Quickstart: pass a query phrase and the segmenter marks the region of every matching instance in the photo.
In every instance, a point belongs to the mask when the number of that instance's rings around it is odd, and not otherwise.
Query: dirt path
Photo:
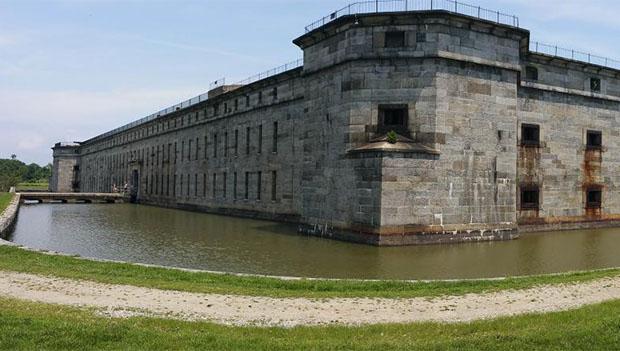
[[[457,322],[534,312],[558,311],[620,298],[620,277],[570,285],[544,286],[531,289],[449,297],[397,299],[369,298],[341,298],[321,299],[256,297],[192,293],[98,283],[0,271],[0,296],[64,305],[94,307],[102,314],[114,317],[123,317],[141,315],[167,317],[188,320],[206,320],[218,323],[241,325],[295,326],[299,325],[396,323],[428,321]]]

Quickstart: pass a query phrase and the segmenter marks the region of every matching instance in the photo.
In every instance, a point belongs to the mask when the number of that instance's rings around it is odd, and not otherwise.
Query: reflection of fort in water
[[[22,205],[15,230],[9,239],[21,245],[90,257],[210,270],[274,275],[337,278],[394,279],[437,279],[480,278],[551,273],[604,268],[620,266],[620,251],[619,229],[556,232],[543,234],[524,234],[519,240],[451,245],[391,247],[377,247],[340,242],[295,234],[295,228],[281,223],[198,213],[130,204],[54,205]]]
[[[216,86],[204,96],[76,145],[56,144],[52,185],[56,191],[109,192],[113,185],[129,184],[134,198],[141,203],[192,210],[295,222],[303,232],[383,245],[514,238],[517,231],[616,225],[620,215],[617,172],[620,162],[611,156],[619,152],[618,124],[620,95],[619,71],[609,67],[618,63],[575,52],[565,52],[530,42],[530,31],[519,28],[516,17],[484,11],[473,17],[442,10],[404,12],[405,1],[380,2],[379,12],[354,15],[335,14],[309,27],[306,33],[293,41],[303,50],[303,64],[299,62],[243,84]]]

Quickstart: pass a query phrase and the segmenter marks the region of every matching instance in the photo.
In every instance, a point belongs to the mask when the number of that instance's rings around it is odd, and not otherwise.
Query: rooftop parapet
[[[305,32],[308,33],[321,27],[341,17],[353,15],[379,13],[441,10],[449,12],[473,17],[484,20],[515,27],[519,27],[519,18],[516,16],[467,4],[453,0],[372,0],[352,3],[347,6],[328,15],[312,23],[305,27]]]
[[[530,42],[529,51],[533,53],[549,56],[562,58],[594,65],[611,68],[611,69],[620,70],[620,61],[613,59],[592,54],[572,49],[563,48],[556,45],[551,45],[538,42]]]

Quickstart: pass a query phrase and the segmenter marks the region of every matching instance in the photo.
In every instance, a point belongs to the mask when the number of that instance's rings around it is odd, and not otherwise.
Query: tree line
[[[47,183],[52,173],[52,165],[50,164],[42,167],[35,163],[32,163],[27,165],[23,162],[18,160],[16,156],[12,155],[10,159],[0,159],[0,192],[4,192],[9,191],[10,187],[15,186],[20,183]]]

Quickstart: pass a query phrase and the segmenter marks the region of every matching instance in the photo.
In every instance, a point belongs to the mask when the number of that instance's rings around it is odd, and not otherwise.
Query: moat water
[[[551,273],[612,267],[620,267],[620,229],[583,230],[524,235],[518,241],[471,243],[437,246],[375,247],[297,235],[295,226],[278,223],[126,204],[64,204],[22,205],[15,230],[8,239],[26,246],[97,258],[220,271],[307,277],[386,279],[430,279],[481,278]]]

